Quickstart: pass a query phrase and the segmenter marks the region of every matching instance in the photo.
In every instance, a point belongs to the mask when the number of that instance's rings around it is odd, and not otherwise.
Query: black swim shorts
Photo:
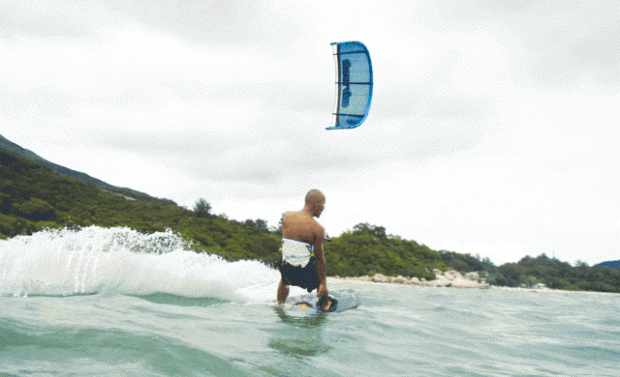
[[[314,257],[311,257],[309,262],[305,267],[293,266],[284,261],[281,261],[278,266],[283,280],[286,285],[298,286],[305,289],[309,292],[311,292],[319,287],[320,283],[316,269],[316,261]]]

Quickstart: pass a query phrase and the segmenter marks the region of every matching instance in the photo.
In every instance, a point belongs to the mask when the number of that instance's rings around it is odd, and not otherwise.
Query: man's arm
[[[320,299],[327,296],[328,293],[326,285],[326,262],[324,256],[323,248],[324,236],[325,232],[323,227],[317,223],[317,230],[315,238],[314,249],[317,259],[316,265],[318,278],[320,283],[319,287],[317,291],[317,295]]]

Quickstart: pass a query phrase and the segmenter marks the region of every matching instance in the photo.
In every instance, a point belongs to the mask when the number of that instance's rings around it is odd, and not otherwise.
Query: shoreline
[[[582,294],[614,295],[620,295],[620,293],[612,292],[608,292],[590,291],[580,290],[574,291],[557,289],[547,288],[540,289],[532,288],[508,287],[498,286],[494,286],[489,289],[504,291],[509,291],[530,292],[534,292],[557,293]]]
[[[416,277],[405,277],[401,276],[395,277],[386,276],[380,273],[376,273],[371,277],[367,275],[359,277],[348,277],[340,278],[339,276],[329,277],[332,279],[338,279],[347,281],[362,282],[387,283],[394,284],[409,285],[427,287],[442,287],[465,288],[489,289],[490,285],[485,282],[480,282],[479,274],[475,272],[466,273],[464,277],[457,271],[453,270],[449,270],[444,273],[440,270],[434,268],[433,272],[436,278],[433,280],[420,279]]]
[[[423,279],[400,277],[387,277],[381,274],[376,274],[372,277],[367,276],[351,277],[327,276],[327,282],[352,282],[358,284],[390,284],[407,285],[417,287],[451,288],[466,289],[489,289],[508,292],[558,293],[581,294],[614,295],[620,295],[620,293],[577,290],[577,291],[564,290],[547,288],[527,288],[517,287],[491,286],[485,282],[480,282],[476,273],[468,273],[464,278],[459,272],[452,270],[448,270],[445,274],[440,271],[436,272],[436,279],[429,281]]]

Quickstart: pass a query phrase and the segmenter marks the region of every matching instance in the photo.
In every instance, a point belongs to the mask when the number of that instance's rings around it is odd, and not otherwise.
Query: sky
[[[326,209],[318,220],[333,238],[361,223],[386,227],[386,232],[433,248],[487,257],[497,265],[544,253],[563,261],[595,263],[620,259],[620,4],[616,1],[223,1],[0,1],[0,135],[46,159],[118,186],[129,187],[191,208],[200,197],[212,204],[212,212],[235,220],[263,219],[275,227],[283,211],[302,209],[305,192],[316,187],[326,194]],[[363,41],[371,54],[374,76],[373,100],[366,122],[357,129],[329,131],[335,100],[335,70],[330,42]]]

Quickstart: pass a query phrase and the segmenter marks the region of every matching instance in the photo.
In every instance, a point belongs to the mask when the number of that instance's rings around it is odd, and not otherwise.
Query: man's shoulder
[[[316,225],[317,229],[323,232],[324,232],[324,227],[317,221],[315,220],[317,219],[313,219],[313,221]]]
[[[324,238],[325,231],[323,226],[314,219],[312,219],[313,227],[313,231],[315,240],[321,240],[321,242]]]
[[[283,218],[288,217],[296,215],[300,212],[299,211],[295,211],[291,210],[292,211],[287,211],[282,213],[282,219],[285,219]]]

